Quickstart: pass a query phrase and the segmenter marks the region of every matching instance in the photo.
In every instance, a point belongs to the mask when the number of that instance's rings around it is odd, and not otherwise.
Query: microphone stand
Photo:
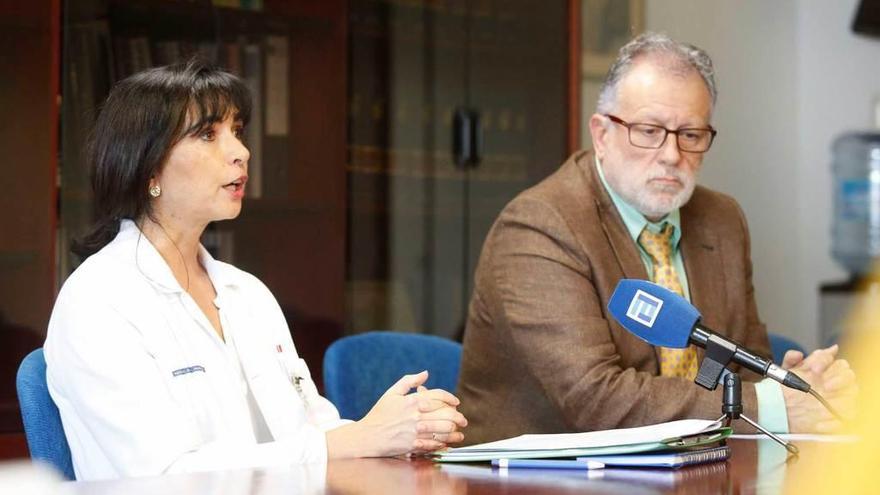
[[[706,343],[706,352],[694,382],[712,392],[721,382],[724,386],[722,409],[722,415],[718,420],[724,420],[726,426],[730,426],[733,420],[742,419],[762,433],[766,435],[781,445],[791,454],[798,455],[799,451],[795,445],[782,439],[743,414],[741,380],[738,374],[726,369],[736,349],[722,341],[710,338]]]
[[[758,423],[742,413],[743,409],[741,398],[741,380],[738,374],[728,370],[721,378],[724,385],[722,409],[722,415],[717,421],[724,420],[725,426],[731,426],[732,420],[741,419],[745,421],[756,429],[784,447],[787,451],[796,456],[799,454],[799,449],[793,444],[784,440],[763,427]]]

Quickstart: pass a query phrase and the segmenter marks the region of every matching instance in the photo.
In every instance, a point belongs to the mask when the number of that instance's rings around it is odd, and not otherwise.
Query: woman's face
[[[173,146],[161,171],[151,182],[151,186],[156,182],[161,188],[161,195],[154,200],[154,210],[164,219],[171,219],[176,223],[204,226],[209,222],[235,218],[240,212],[247,176],[249,152],[242,142],[243,124],[229,115],[223,121],[215,123],[203,131],[185,136]]]

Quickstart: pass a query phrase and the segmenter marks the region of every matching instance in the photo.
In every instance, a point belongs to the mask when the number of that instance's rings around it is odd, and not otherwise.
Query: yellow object
[[[877,472],[880,461],[880,367],[880,295],[873,294],[866,298],[850,319],[846,327],[847,335],[851,336],[844,346],[859,385],[858,408],[855,419],[847,424],[842,433],[856,435],[859,439],[854,443],[836,443],[817,450],[810,458],[806,466],[798,466],[786,481],[786,493],[801,495],[808,494],[878,494]]]

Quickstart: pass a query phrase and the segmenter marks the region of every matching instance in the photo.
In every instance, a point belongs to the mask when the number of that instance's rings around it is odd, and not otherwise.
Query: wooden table
[[[725,462],[686,467],[678,470],[614,469],[592,471],[493,469],[488,464],[437,465],[426,459],[361,459],[329,462],[327,466],[303,466],[274,470],[242,470],[96,482],[75,482],[68,485],[71,494],[80,495],[122,494],[127,495],[187,493],[193,495],[210,494],[236,495],[351,494],[438,494],[443,495],[506,494],[647,494],[664,493],[697,494],[780,493],[787,477],[797,476],[799,468],[806,469],[808,458],[820,455],[824,444],[816,442],[797,442],[802,452],[799,457],[786,460],[785,451],[769,440],[730,440],[732,451],[731,459]]]

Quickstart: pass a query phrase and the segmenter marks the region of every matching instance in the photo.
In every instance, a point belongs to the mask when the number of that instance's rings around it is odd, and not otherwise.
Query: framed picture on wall
[[[595,79],[603,79],[617,55],[618,49],[637,34],[641,33],[644,29],[644,0],[582,0],[582,70],[584,78]]]

